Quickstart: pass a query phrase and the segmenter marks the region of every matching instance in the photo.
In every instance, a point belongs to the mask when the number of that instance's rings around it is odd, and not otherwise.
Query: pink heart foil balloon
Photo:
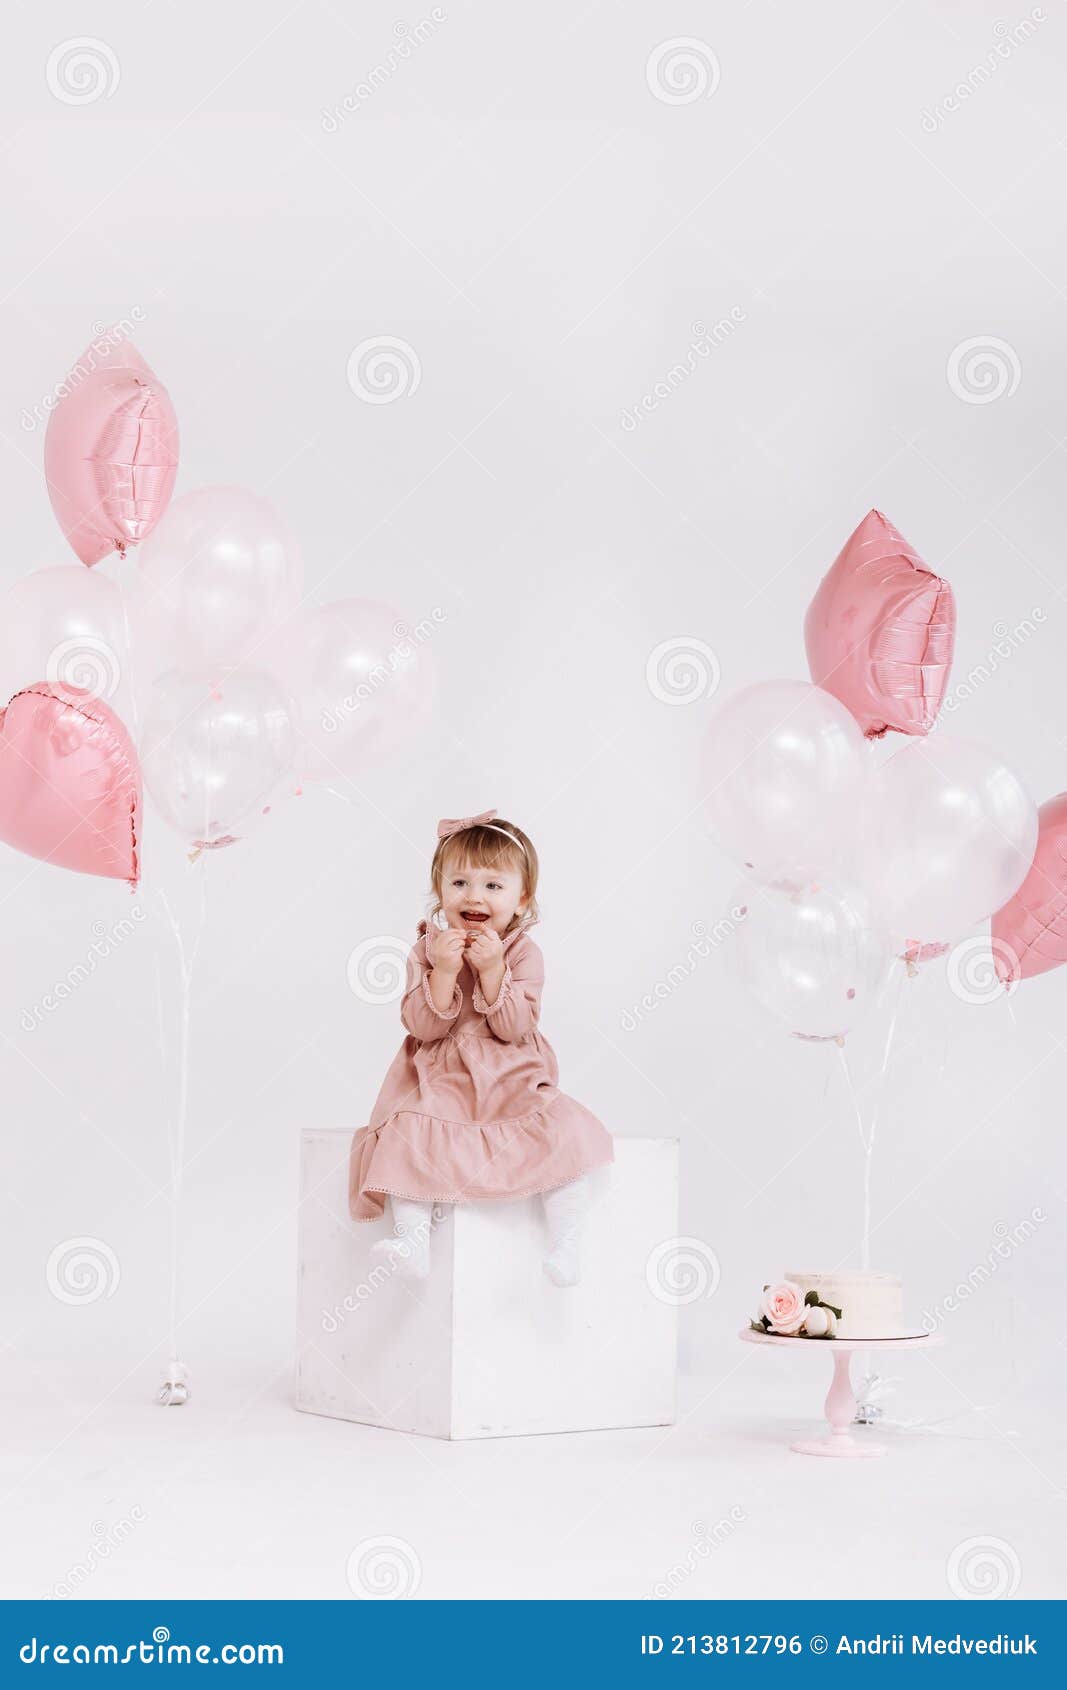
[[[855,530],[820,585],[805,618],[805,642],[812,680],[847,705],[867,737],[879,737],[890,729],[910,735],[927,735],[934,726],[947,686],[954,651],[956,620],[955,600],[949,583],[934,574],[882,513],[872,509]]]
[[[50,417],[45,439],[44,460],[48,492],[58,521],[77,556],[89,567],[116,549],[121,552],[147,538],[166,509],[172,493],[178,466],[178,423],[168,392],[131,342],[101,340],[88,347],[63,383],[63,392]]]
[[[1007,986],[1044,973],[1067,961],[1067,792],[1048,801],[1038,809],[1038,841],[1032,865],[1020,888],[992,918],[991,929],[992,950],[998,976]]]
[[[0,839],[20,851],[45,862],[89,874],[127,880],[133,889],[138,882],[142,802],[142,782],[138,754],[124,726],[108,705],[86,690],[44,681],[18,692],[0,715]]]

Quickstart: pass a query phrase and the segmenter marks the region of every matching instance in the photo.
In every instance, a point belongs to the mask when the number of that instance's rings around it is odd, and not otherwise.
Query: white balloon
[[[755,684],[731,698],[712,720],[704,755],[705,817],[722,848],[755,879],[769,881],[799,862],[835,865],[847,863],[870,772],[863,734],[849,711],[830,694],[808,683],[781,680]]]
[[[121,595],[114,581],[96,569],[91,570],[80,563],[38,570],[12,584],[0,604],[0,703],[6,704],[15,692],[43,679],[86,689],[125,716],[126,708],[127,652]]]
[[[862,891],[846,883],[829,884],[799,872],[774,885],[748,885],[736,891],[732,907],[744,912],[733,939],[740,978],[757,1000],[780,1020],[784,1028],[797,1037],[816,1040],[843,1038],[877,1002],[893,960],[889,939],[877,919],[872,903]]]
[[[274,506],[256,494],[240,487],[214,486],[194,490],[174,500],[154,531],[135,553],[136,577],[130,592],[130,620],[136,636],[139,676],[149,683],[173,667],[211,670],[247,659],[261,669],[258,650],[270,630],[294,612],[300,600],[303,576],[301,560]]]
[[[277,681],[266,673],[242,670],[217,687],[189,673],[175,671],[163,677],[153,689],[140,752],[146,787],[167,822],[189,842],[200,847],[228,844],[243,836],[269,808],[271,800],[291,779],[296,740],[290,700]]]
[[[1037,807],[1014,774],[995,753],[980,745],[939,732],[927,738],[910,740],[881,767],[875,778],[859,857],[860,875],[893,932],[910,941],[949,941],[961,936],[1002,906],[1020,886],[1033,860],[1038,834]]]
[[[325,782],[378,765],[411,745],[429,725],[435,693],[435,664],[429,644],[437,624],[430,618],[413,628],[396,610],[375,601],[351,598],[333,601],[304,614],[294,634],[289,672],[293,692],[299,702],[301,742],[296,756],[302,780]]]

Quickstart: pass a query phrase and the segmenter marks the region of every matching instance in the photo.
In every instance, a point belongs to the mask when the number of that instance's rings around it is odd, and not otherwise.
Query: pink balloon
[[[812,680],[847,705],[867,737],[879,737],[890,729],[910,735],[927,735],[935,723],[947,686],[955,643],[956,611],[952,587],[929,569],[883,514],[872,509],[855,530],[820,585],[805,618],[805,642]]]
[[[138,882],[142,800],[141,772],[137,752],[123,724],[105,703],[87,690],[44,681],[18,692],[0,715],[0,839],[29,856],[84,873]]]
[[[89,567],[116,549],[122,554],[150,534],[170,501],[178,465],[178,424],[169,394],[131,342],[92,342],[65,380],[63,394],[51,414],[45,438],[44,460],[48,492],[58,521],[77,556]]]
[[[1006,985],[1034,977],[1067,962],[1067,792],[1043,804],[1038,811],[1038,842],[1031,868],[1016,894],[992,917],[991,932],[993,954],[998,976]]]

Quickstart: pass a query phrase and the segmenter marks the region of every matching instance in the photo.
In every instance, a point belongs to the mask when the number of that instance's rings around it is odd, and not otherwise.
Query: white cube
[[[656,1279],[654,1253],[678,1234],[678,1145],[676,1139],[615,1139],[615,1164],[593,1174],[581,1284],[563,1290],[550,1283],[540,1267],[549,1242],[540,1198],[441,1205],[430,1242],[431,1268],[428,1280],[408,1282],[370,1254],[373,1243],[391,1233],[391,1219],[354,1223],[347,1213],[349,1130],[306,1129],[302,1134],[296,1407],[304,1411],[414,1433],[460,1439],[671,1424],[675,1417],[677,1305]]]

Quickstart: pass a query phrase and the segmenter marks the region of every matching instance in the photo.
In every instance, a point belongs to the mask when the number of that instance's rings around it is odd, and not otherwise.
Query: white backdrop
[[[717,697],[765,676],[805,676],[801,618],[821,575],[864,512],[878,506],[956,590],[960,620],[951,726],[1002,751],[1040,801],[1067,786],[1064,626],[1064,6],[1007,13],[999,3],[874,6],[544,4],[535,11],[459,0],[403,16],[386,4],[192,4],[17,10],[3,62],[4,584],[67,557],[42,481],[43,400],[99,326],[123,319],[172,394],[183,430],[178,492],[216,481],[246,484],[274,500],[302,542],[311,594],[384,597],[412,624],[438,614],[439,718],[422,745],[330,794],[314,790],[278,809],[256,837],[207,861],[208,921],[194,993],[183,1343],[204,1391],[283,1389],[293,1325],[297,1135],[302,1125],[360,1126],[400,1036],[396,1007],[362,1003],[345,980],[352,948],[379,935],[409,938],[422,911],[437,817],[496,807],[531,832],[543,859],[544,1028],[559,1053],[563,1082],[619,1133],[677,1134],[683,1142],[683,1230],[715,1251],[723,1273],[716,1295],[685,1309],[684,1367],[724,1375],[760,1284],[789,1265],[858,1260],[861,1158],[837,1049],[792,1042],[739,1001],[727,941],[687,969],[697,922],[710,929],[730,902],[735,878],[699,825],[698,748]],[[72,1405],[71,1425],[108,1400],[142,1401],[166,1356],[167,1116],[174,1106],[176,964],[155,889],[193,907],[192,871],[149,807],[141,891],[67,874],[0,850],[5,955],[0,1022],[6,1116],[0,1201],[6,1397]],[[1067,973],[1025,984],[1011,1002],[963,1003],[936,964],[907,986],[875,1163],[873,1264],[903,1271],[916,1314],[970,1281],[937,1373],[945,1413],[994,1404],[1002,1431],[1038,1423],[1059,1398]],[[83,1235],[105,1242],[120,1270],[112,1295],[74,1306],[50,1294],[45,1267],[56,1244]],[[347,377],[352,349],[379,336],[405,341],[409,392],[367,404]],[[42,1001],[134,907],[145,912],[55,1010]],[[663,643],[699,653],[685,703],[664,700]],[[49,55],[89,34],[93,98]],[[878,1062],[874,1029],[848,1047],[858,1084]],[[981,1264],[1037,1208],[1033,1236]],[[1037,1504],[1058,1482],[1018,1461]],[[8,1474],[21,1482],[33,1445],[13,1439]],[[671,83],[671,57],[689,51],[694,82]]]

